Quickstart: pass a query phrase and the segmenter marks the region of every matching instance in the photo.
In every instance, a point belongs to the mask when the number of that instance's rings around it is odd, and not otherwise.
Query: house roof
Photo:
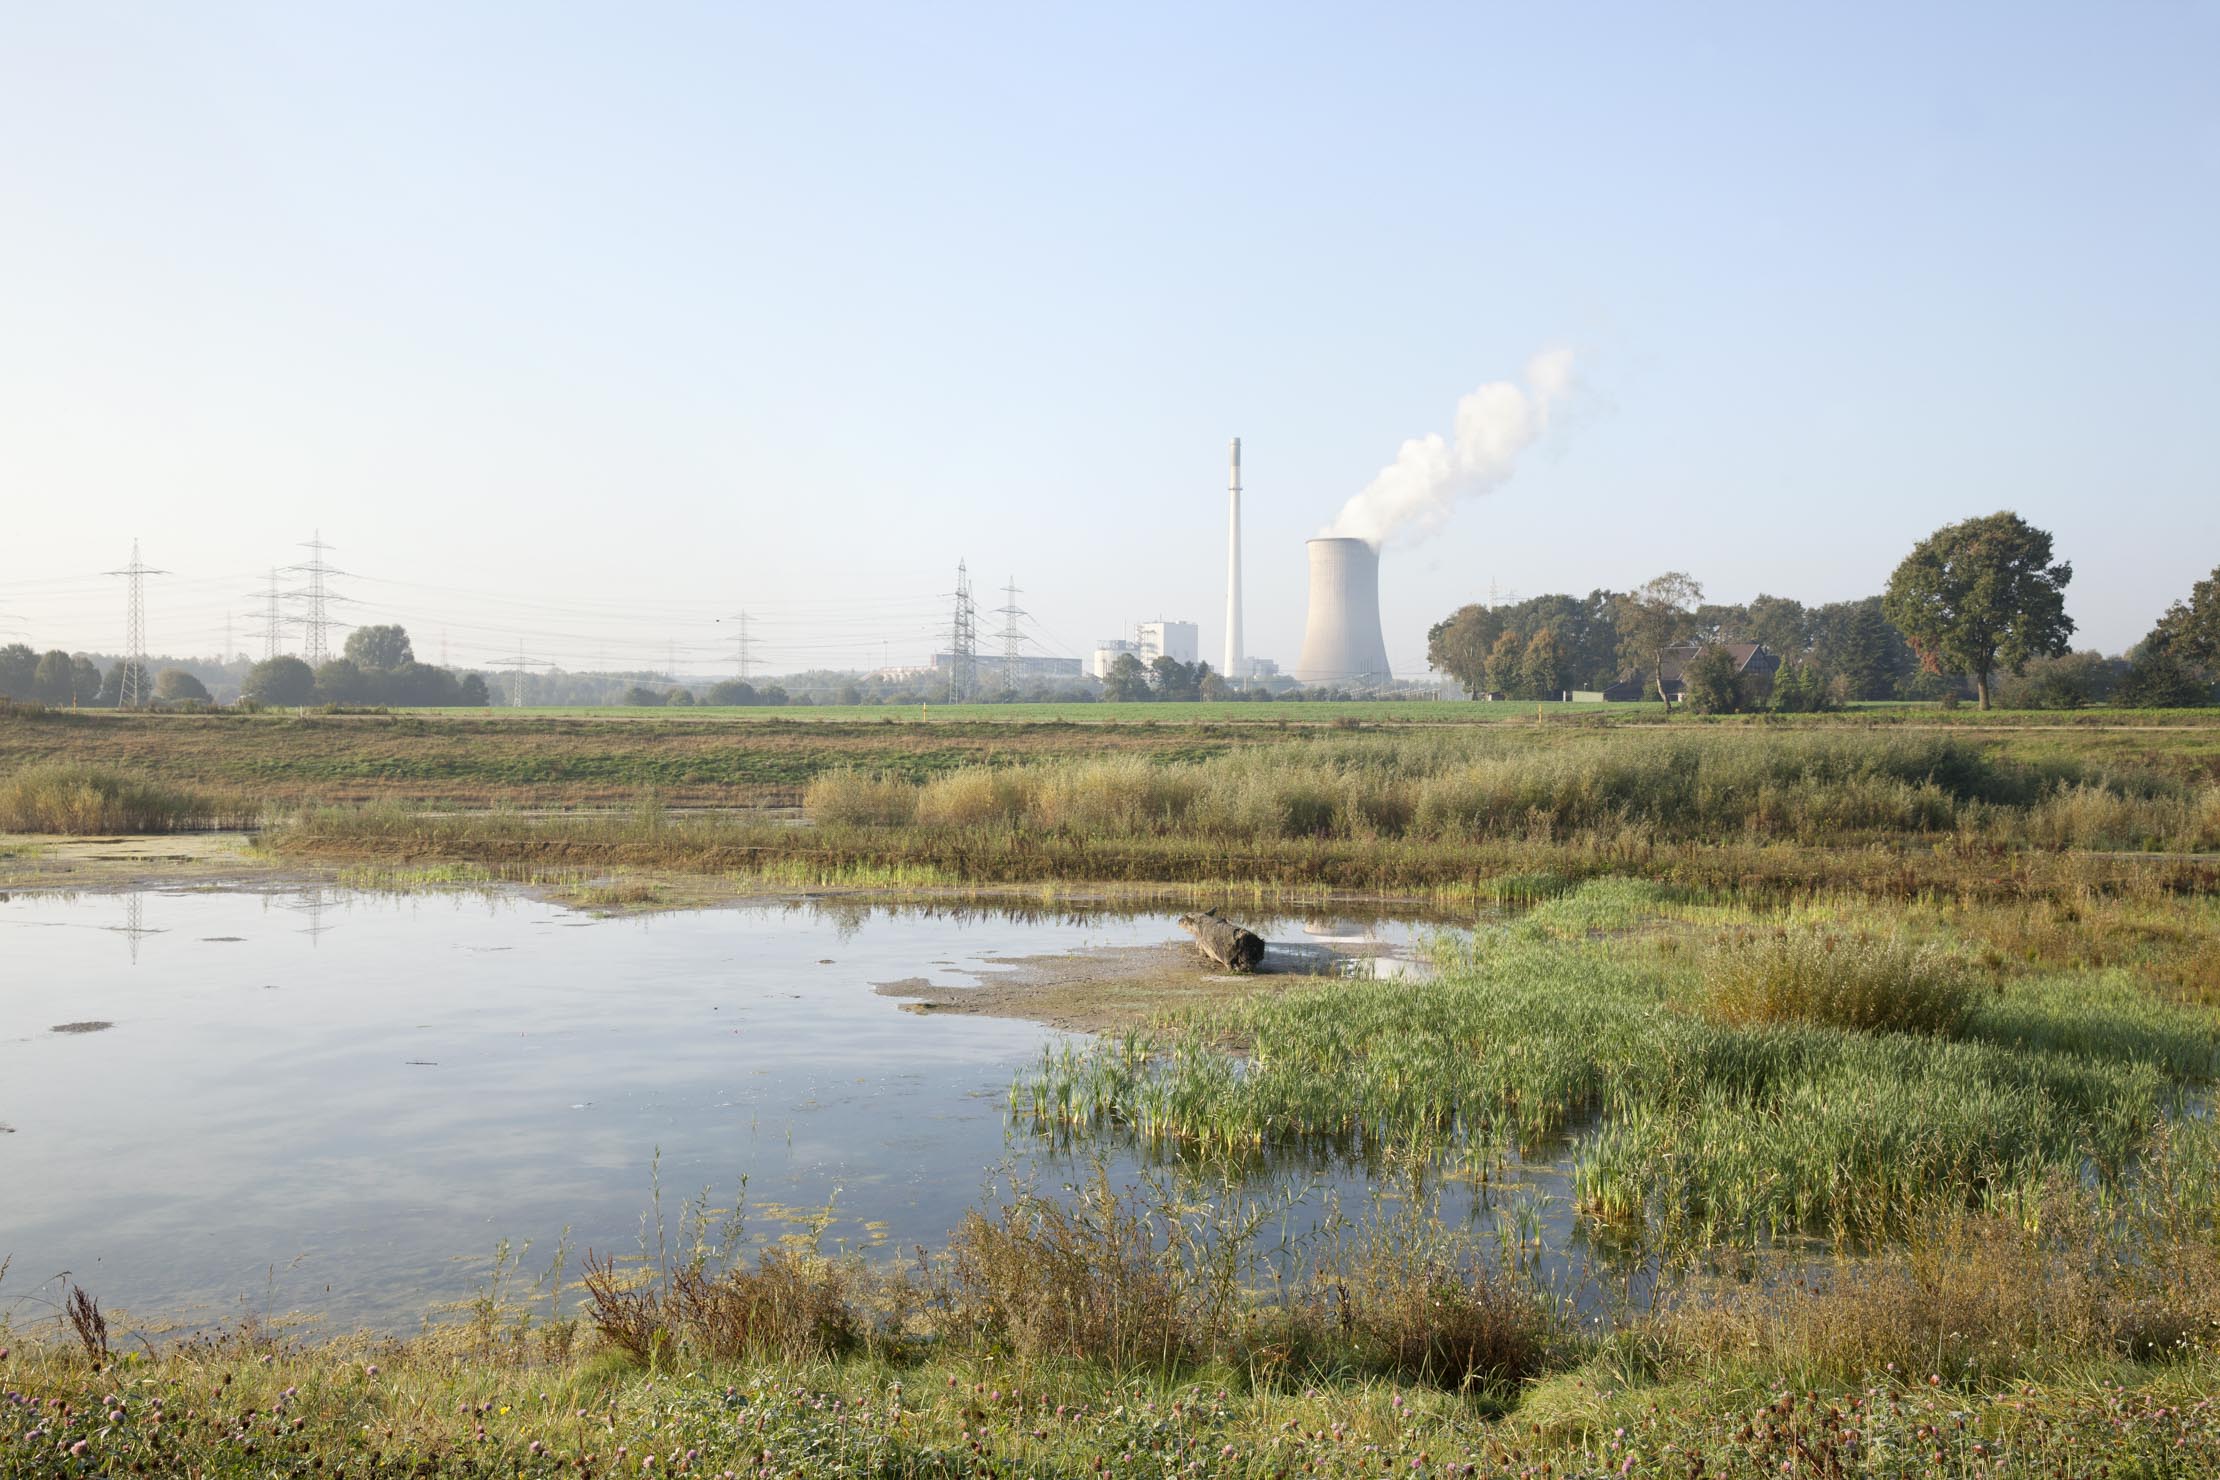
[[[1780,666],[1780,659],[1762,644],[1746,642],[1716,644],[1734,659],[1736,673],[1756,672],[1763,673],[1774,671]],[[1685,643],[1666,650],[1663,659],[1663,675],[1668,682],[1682,677],[1684,665],[1693,661],[1706,645],[1695,643]]]

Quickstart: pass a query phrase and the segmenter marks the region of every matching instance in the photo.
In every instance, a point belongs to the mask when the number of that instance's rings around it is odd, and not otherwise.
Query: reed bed
[[[50,834],[163,833],[248,824],[253,810],[241,802],[159,782],[144,776],[102,767],[59,763],[29,766],[0,779],[0,832]]]
[[[1676,737],[1636,731],[1575,734],[1549,745],[1487,732],[1308,741],[1256,747],[1189,762],[1125,757],[973,767],[915,782],[882,774],[831,772],[810,782],[804,811],[823,824],[1044,835],[1457,841],[1612,834],[1659,842],[1731,836],[1837,845],[1869,838],[1958,833],[2043,847],[2198,850],[2220,848],[2220,788],[2060,758],[2012,762],[1951,736],[1731,730]]]

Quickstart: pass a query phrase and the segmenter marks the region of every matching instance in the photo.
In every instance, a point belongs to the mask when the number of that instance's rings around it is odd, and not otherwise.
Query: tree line
[[[1894,571],[1882,595],[1812,606],[1769,593],[1744,604],[1706,603],[1701,584],[1683,572],[1666,572],[1632,591],[1544,595],[1500,606],[1464,605],[1429,630],[1428,661],[1474,693],[1529,699],[1605,689],[1636,678],[1650,697],[1666,698],[1668,663],[1679,665],[1684,698],[1693,708],[1715,712],[1761,706],[1796,711],[1865,700],[1974,698],[1980,706],[2067,707],[2106,702],[2150,708],[2211,703],[2220,673],[2220,569],[2174,606],[2124,659],[2070,651],[2073,622],[2063,609],[2071,565],[2053,560],[2052,536],[2007,511],[1943,527],[1921,542]],[[1783,660],[1779,674],[1764,680],[1739,672],[1726,646],[1759,643]]]
[[[483,707],[491,701],[484,675],[417,662],[408,632],[396,623],[359,627],[347,636],[341,655],[313,668],[298,656],[282,655],[252,665],[242,685],[241,697],[251,703],[287,707],[315,704],[360,704],[417,707]]]

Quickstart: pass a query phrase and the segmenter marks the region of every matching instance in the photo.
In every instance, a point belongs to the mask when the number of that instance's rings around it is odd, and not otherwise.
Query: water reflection
[[[914,977],[965,986],[1013,957],[1180,941],[1170,912],[1059,904],[1018,907],[828,899],[601,919],[505,890],[416,893],[298,889],[16,896],[0,906],[0,1153],[0,1258],[14,1256],[0,1311],[66,1269],[109,1305],[167,1314],[223,1315],[244,1295],[259,1308],[316,1307],[338,1323],[402,1327],[473,1286],[472,1256],[506,1239],[626,1252],[636,1246],[655,1168],[671,1198],[748,1183],[751,1233],[774,1238],[829,1206],[828,1244],[897,1248],[938,1243],[987,1187],[1020,1176],[1051,1185],[1079,1175],[1088,1153],[1007,1126],[1011,1079],[1063,1036],[1031,1022],[906,1012],[872,984]],[[1445,1183],[1451,1217],[1532,1222],[1553,1249],[1573,1246],[1546,1171]],[[1363,949],[1391,962],[1431,929],[1383,918],[1254,921],[1298,963]],[[1305,1208],[1361,1204],[1379,1168],[1327,1153],[1247,1168],[1244,1196],[1303,1191]],[[1120,1182],[1157,1172],[1206,1188],[1212,1175],[1126,1147],[1110,1153]],[[88,930],[122,933],[125,952],[96,950]],[[53,1032],[55,1025],[97,1023],[102,1032]]]

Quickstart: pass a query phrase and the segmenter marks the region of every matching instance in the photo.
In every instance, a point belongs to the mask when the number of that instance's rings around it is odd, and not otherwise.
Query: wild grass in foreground
[[[1476,1282],[1440,1260],[1463,1236],[1408,1214],[1339,1249],[1290,1291],[1258,1292],[1181,1230],[1240,1231],[1240,1211],[1183,1212],[1152,1197],[1083,1188],[1076,1201],[1021,1199],[961,1233],[950,1257],[916,1270],[878,1270],[795,1243],[738,1261],[700,1250],[591,1278],[583,1320],[484,1301],[465,1322],[407,1339],[291,1344],[253,1327],[160,1349],[110,1350],[96,1309],[76,1324],[77,1342],[0,1332],[0,1475],[121,1474],[1015,1476],[1499,1474],[1731,1476],[1932,1473],[2201,1475],[2220,1465],[2217,1234],[2208,1202],[2173,1222],[2156,1205],[2123,1220],[2067,1184],[2034,1226],[1988,1214],[1939,1220],[1904,1247],[1792,1280],[1775,1271],[1690,1279],[1601,1331],[1538,1323],[1527,1277],[1500,1267]],[[1313,1299],[1329,1321],[1291,1348],[1284,1316]]]
[[[51,1352],[17,1353],[0,1375],[0,1476],[191,1475],[208,1480],[314,1474],[366,1477],[501,1476],[965,1477],[1327,1477],[1528,1475],[1773,1480],[1783,1475],[2194,1477],[2220,1472],[2220,1409],[2209,1364],[2124,1375],[2107,1368],[1974,1396],[1904,1374],[1848,1388],[1809,1389],[1744,1368],[1670,1387],[1627,1388],[1568,1376],[1507,1420],[1489,1420],[1455,1397],[1370,1384],[1286,1393],[1245,1390],[1234,1379],[1167,1381],[1068,1366],[959,1359],[899,1370],[867,1363],[706,1365],[646,1381],[593,1359],[534,1366],[486,1366],[415,1347],[293,1350],[216,1340],[196,1349],[99,1371]]]
[[[0,778],[0,832],[50,834],[157,833],[246,824],[252,809],[237,800],[227,801],[125,772],[76,764],[31,765]]]

